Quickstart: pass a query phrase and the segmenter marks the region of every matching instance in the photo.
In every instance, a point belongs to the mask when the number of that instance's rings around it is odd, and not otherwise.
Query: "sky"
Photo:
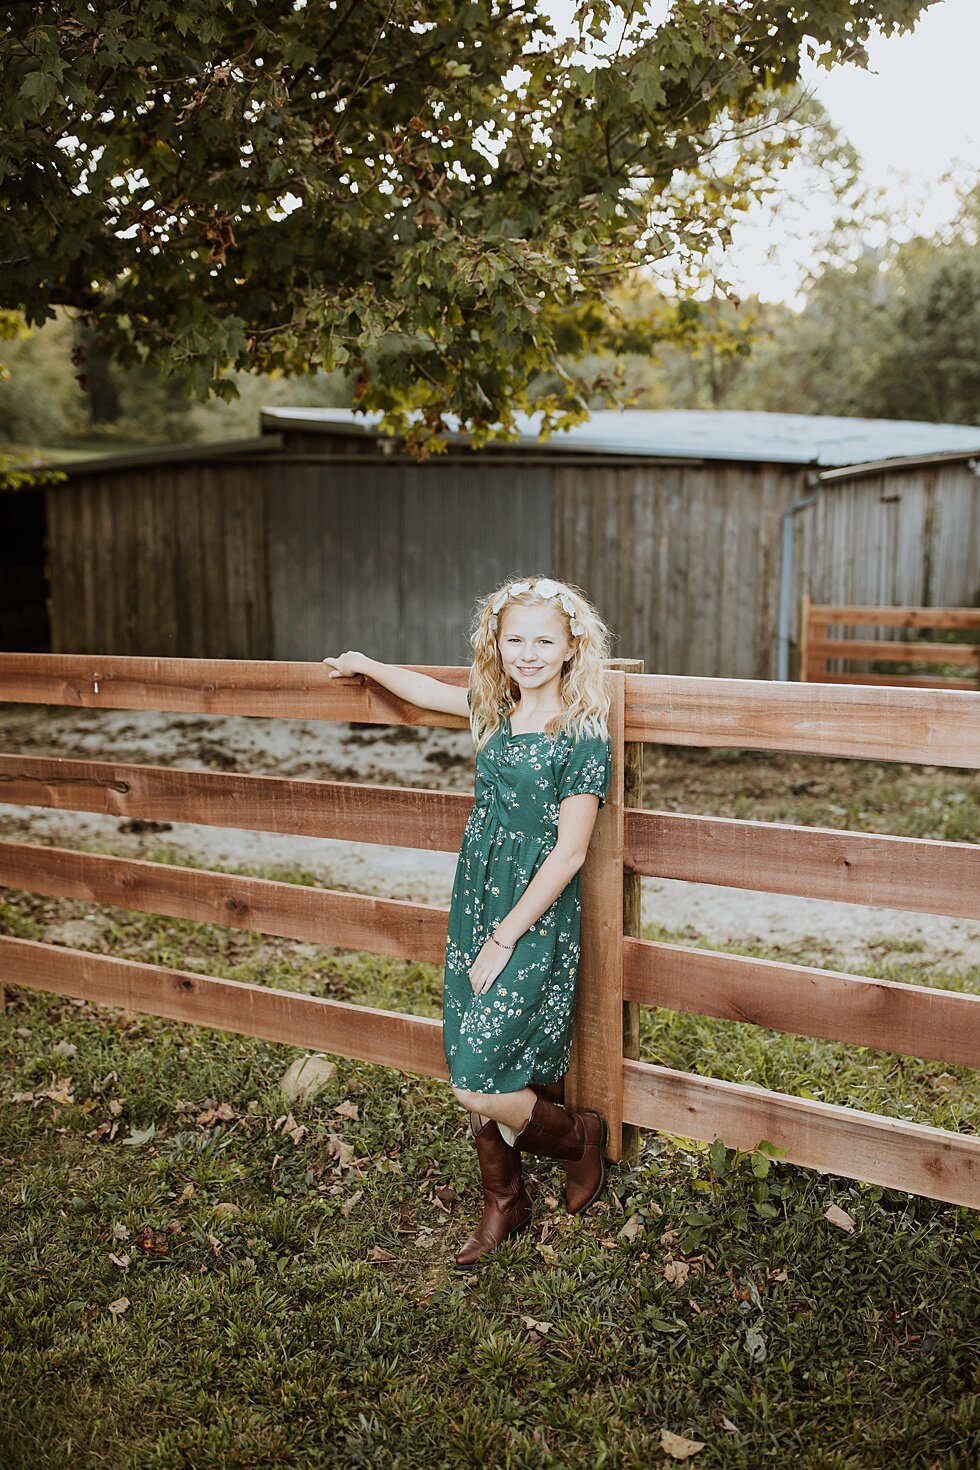
[[[961,181],[980,170],[980,0],[938,0],[923,13],[912,33],[890,37],[873,36],[868,45],[870,67],[845,66],[826,71],[809,64],[803,80],[823,104],[834,123],[860,153],[864,180],[873,189],[882,191],[883,204],[906,215],[909,227],[930,234],[951,220],[956,208],[955,187],[937,182],[953,164]],[[792,171],[785,176],[775,208],[757,210],[733,231],[733,244],[718,261],[726,280],[742,294],[756,293],[766,300],[803,305],[802,286],[807,271],[816,259],[815,248],[833,218],[830,192],[821,193],[812,176],[804,180]],[[559,30],[571,29],[574,0],[543,0]],[[668,10],[668,0],[650,0],[647,12],[656,19]]]
[[[960,180],[980,171],[980,84],[976,67],[980,51],[980,0],[938,0],[920,19],[914,31],[906,36],[874,37],[868,47],[870,67],[843,66],[828,73],[810,65],[804,79],[861,156],[863,176],[869,185],[882,189],[886,203],[908,213],[909,224],[929,234],[948,222],[956,211],[955,187],[938,181],[954,163]],[[815,194],[809,202],[798,197],[783,201],[778,217],[752,221],[736,238],[724,261],[727,276],[742,290],[758,292],[764,299],[797,302],[799,285],[812,254],[811,243],[826,221],[826,202]]]

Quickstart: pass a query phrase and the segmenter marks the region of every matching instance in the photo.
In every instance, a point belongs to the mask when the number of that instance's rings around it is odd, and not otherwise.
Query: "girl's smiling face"
[[[575,643],[569,636],[564,618],[549,602],[529,605],[510,603],[501,614],[497,643],[504,671],[522,690],[546,691],[553,682],[555,688],[549,691],[557,703],[557,688],[563,664],[574,653]]]

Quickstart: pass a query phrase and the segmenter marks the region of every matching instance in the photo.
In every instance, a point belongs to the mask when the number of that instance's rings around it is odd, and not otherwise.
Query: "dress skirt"
[[[513,908],[556,843],[559,806],[566,796],[591,792],[604,802],[610,778],[611,752],[609,739],[535,733],[513,736],[507,717],[477,756],[475,801],[465,829],[454,882],[449,918],[444,983],[443,1040],[452,1084],[479,1093],[505,1093],[559,1080],[567,1070],[571,1048],[580,952],[580,873],[576,873],[545,913],[518,940],[501,973],[486,994],[474,996],[467,973],[490,934]]]

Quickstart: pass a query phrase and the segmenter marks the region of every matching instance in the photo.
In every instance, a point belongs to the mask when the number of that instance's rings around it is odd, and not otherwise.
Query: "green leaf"
[[[58,89],[58,79],[53,73],[37,70],[29,73],[22,84],[19,95],[23,98],[34,102],[38,113],[44,112],[54,99]]]

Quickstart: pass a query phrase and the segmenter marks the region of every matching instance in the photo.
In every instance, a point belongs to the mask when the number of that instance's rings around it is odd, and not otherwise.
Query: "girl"
[[[610,780],[609,702],[601,667],[609,646],[609,631],[582,592],[548,577],[512,580],[478,602],[471,630],[472,660],[468,690],[352,652],[328,659],[332,677],[365,674],[417,707],[468,716],[477,752],[475,801],[465,829],[452,892],[445,963],[443,1041],[453,1092],[469,1114],[485,1193],[483,1219],[454,1262],[465,1269],[530,1224],[533,1209],[522,1179],[521,1152],[562,1160],[566,1170],[566,1205],[572,1213],[587,1208],[604,1188],[607,1123],[597,1112],[572,1112],[559,1105],[570,1054],[579,955],[581,866]]]

